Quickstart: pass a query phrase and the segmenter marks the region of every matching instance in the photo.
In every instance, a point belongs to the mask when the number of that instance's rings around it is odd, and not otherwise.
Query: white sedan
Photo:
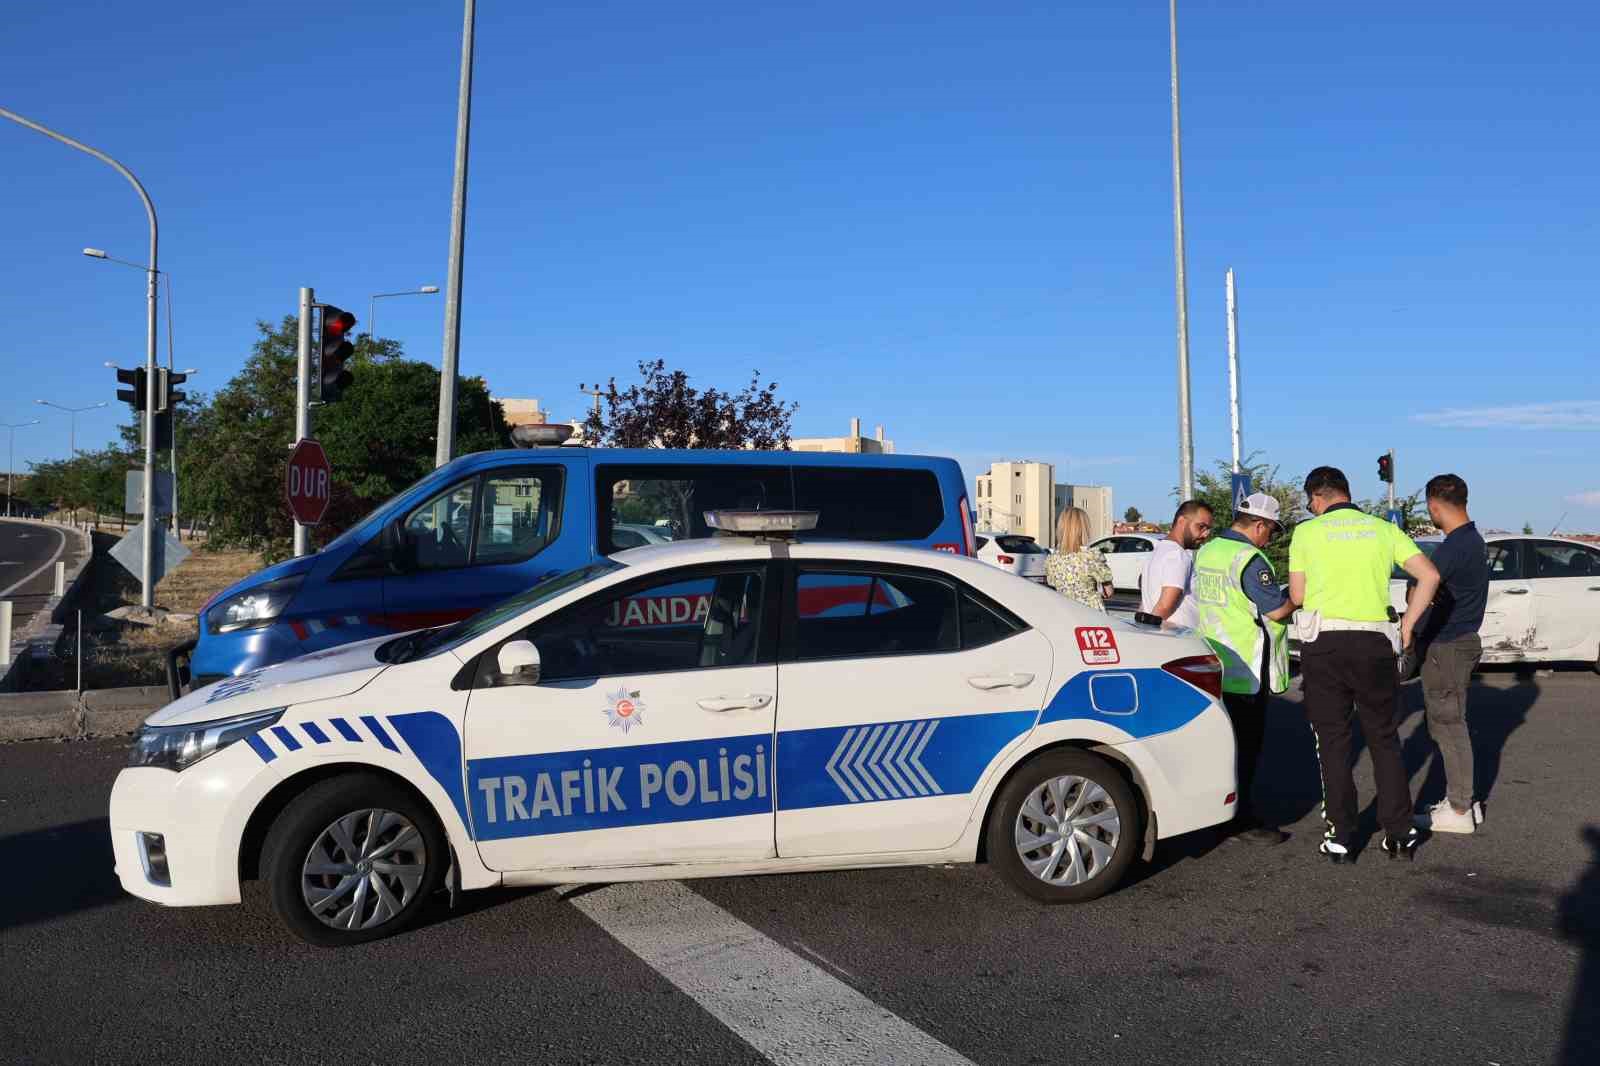
[[[1089,900],[1113,888],[1152,841],[1228,821],[1235,809],[1234,733],[1220,703],[1220,665],[1200,639],[1119,623],[970,558],[893,546],[724,536],[634,549],[548,581],[456,625],[344,646],[229,678],[194,691],[149,718],[112,790],[109,818],[117,876],[130,894],[175,906],[239,903],[243,876],[265,879],[273,908],[294,934],[329,947],[374,939],[404,928],[438,890],[987,861],[1024,894],[1046,903]]]
[[[1140,591],[1143,569],[1157,543],[1163,538],[1159,534],[1129,533],[1110,536],[1091,543],[1090,548],[1105,555],[1113,576],[1113,587],[1122,591]]]
[[[1485,537],[1490,579],[1485,615],[1480,633],[1484,663],[1579,661],[1600,664],[1600,549],[1586,543],[1561,538],[1489,533]],[[1403,575],[1391,580],[1391,600],[1397,612],[1405,609],[1408,584]],[[1444,538],[1437,535],[1417,538],[1417,545],[1430,556]]]
[[[999,533],[980,531],[975,536],[974,544],[978,558],[1000,569],[1041,583],[1045,581],[1046,562],[1050,554],[1050,550],[1039,545],[1033,537],[1021,534]]]

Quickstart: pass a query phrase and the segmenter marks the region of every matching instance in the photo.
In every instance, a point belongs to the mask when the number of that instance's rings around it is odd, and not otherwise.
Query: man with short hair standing
[[[1237,506],[1232,526],[1207,542],[1195,555],[1193,584],[1198,613],[1198,631],[1223,663],[1223,703],[1233,724],[1237,751],[1237,805],[1233,828],[1237,839],[1268,846],[1284,842],[1288,835],[1262,822],[1254,802],[1253,783],[1263,744],[1269,694],[1288,690],[1287,639],[1283,620],[1295,610],[1262,551],[1281,529],[1279,501],[1264,493],[1254,493]]]
[[[1455,474],[1443,474],[1430,479],[1424,490],[1430,519],[1446,535],[1431,559],[1440,576],[1440,587],[1423,622],[1418,644],[1424,656],[1421,670],[1428,732],[1439,747],[1446,777],[1446,797],[1414,820],[1419,827],[1445,833],[1472,834],[1481,818],[1481,808],[1474,801],[1474,760],[1466,717],[1466,699],[1472,673],[1483,653],[1479,632],[1484,617],[1489,577],[1485,543],[1467,512],[1468,490],[1465,481]]]
[[[1195,628],[1199,621],[1192,594],[1192,575],[1194,551],[1211,533],[1214,517],[1209,505],[1197,500],[1188,500],[1179,505],[1167,537],[1157,543],[1143,566],[1140,588],[1142,611],[1163,620],[1164,625]]]
[[[1327,829],[1318,851],[1337,864],[1351,861],[1358,808],[1351,764],[1352,724],[1359,717],[1376,778],[1378,818],[1384,833],[1380,848],[1391,858],[1412,859],[1418,838],[1412,823],[1411,795],[1398,737],[1396,668],[1399,651],[1412,643],[1415,625],[1439,586],[1438,572],[1401,529],[1354,507],[1345,475],[1334,467],[1313,468],[1303,485],[1312,519],[1297,524],[1290,546],[1290,595],[1301,610],[1295,626],[1300,639],[1305,712],[1315,736],[1323,789],[1323,815]],[[1417,591],[1396,631],[1389,594],[1391,571],[1397,565],[1417,580]]]

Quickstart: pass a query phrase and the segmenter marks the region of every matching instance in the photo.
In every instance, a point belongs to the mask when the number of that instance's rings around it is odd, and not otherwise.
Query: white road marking
[[[68,541],[63,530],[52,530],[60,538],[60,542],[54,554],[42,565],[18,581],[0,591],[0,597],[6,596],[52,566],[65,548]]]
[[[908,1063],[936,1066],[973,1066],[971,1061],[676,881],[660,881],[613,885],[572,897],[570,903],[777,1066]]]

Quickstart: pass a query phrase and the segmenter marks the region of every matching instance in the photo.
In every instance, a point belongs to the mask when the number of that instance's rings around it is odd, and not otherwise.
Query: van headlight
[[[219,634],[268,625],[280,615],[302,582],[303,576],[297,575],[269,582],[240,591],[219,602],[206,611],[206,624],[212,633]]]
[[[128,764],[132,767],[156,767],[179,771],[228,746],[276,723],[286,711],[286,706],[239,716],[185,725],[163,726],[144,726],[135,734]]]

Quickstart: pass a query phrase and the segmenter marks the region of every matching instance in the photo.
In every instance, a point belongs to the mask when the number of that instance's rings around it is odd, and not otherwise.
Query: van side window
[[[452,486],[418,506],[405,518],[404,527],[407,541],[413,548],[412,560],[418,570],[442,569],[465,566],[470,556],[473,506],[477,487],[476,480],[469,480]]]
[[[485,475],[482,482],[483,498],[480,508],[473,561],[478,564],[502,564],[522,561],[535,555],[554,540],[559,531],[562,480],[558,468],[538,471],[516,471]]]
[[[786,468],[721,464],[687,465],[651,464],[643,465],[602,465],[596,471],[596,510],[599,520],[597,542],[600,552],[607,555],[631,547],[707,536],[711,534],[703,519],[704,512],[717,509],[782,510],[794,506],[790,474]]]
[[[945,505],[937,476],[930,469],[902,469],[796,466],[794,470],[795,506],[801,510],[816,510],[820,516],[814,538],[831,538],[873,541],[921,541],[935,534],[945,519]]]

